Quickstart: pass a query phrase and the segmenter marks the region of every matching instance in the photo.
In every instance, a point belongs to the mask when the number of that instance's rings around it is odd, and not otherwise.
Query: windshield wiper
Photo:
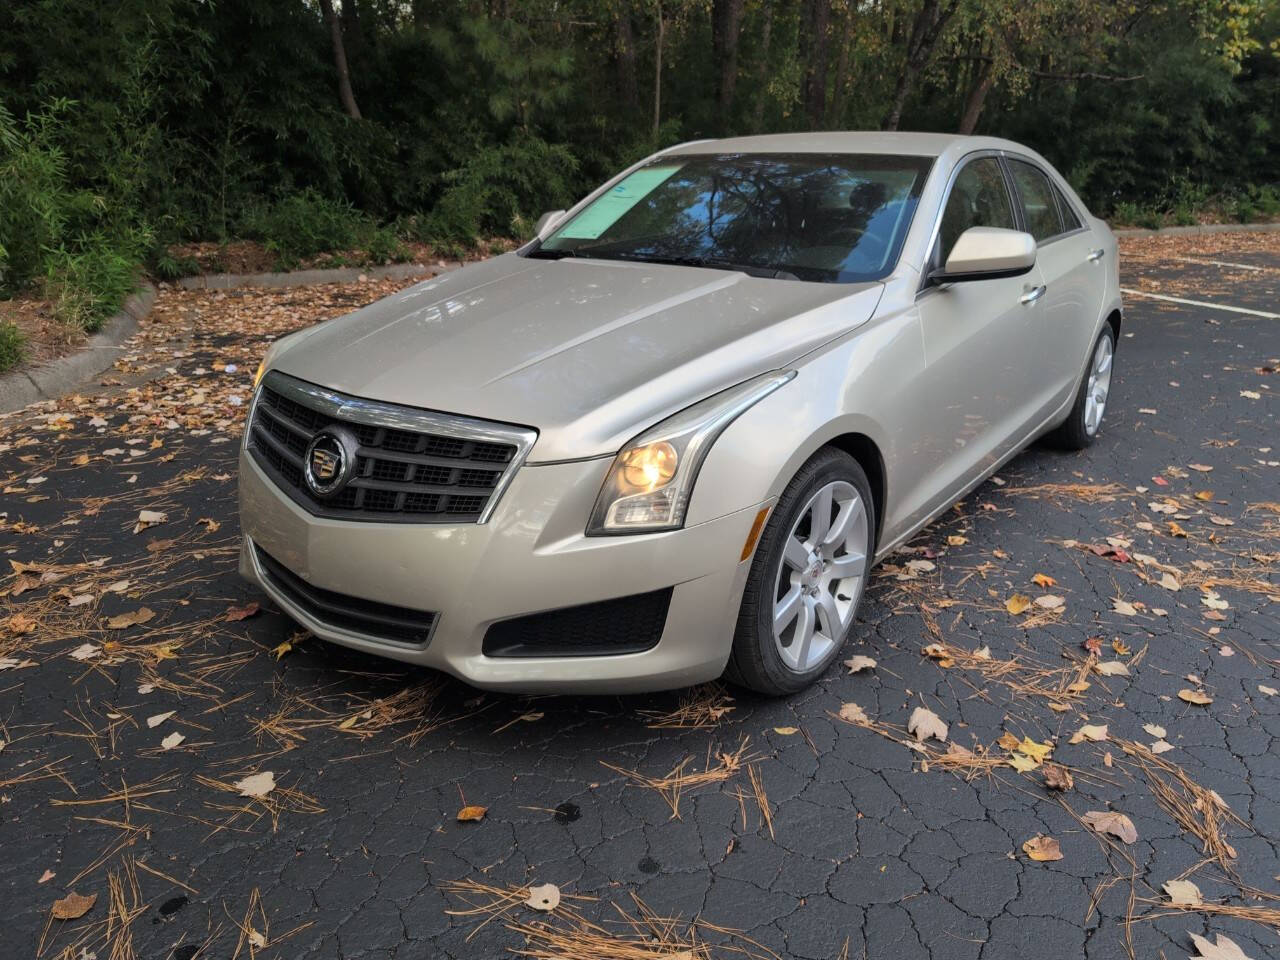
[[[703,256],[676,256],[615,253],[609,257],[626,260],[668,265],[690,266],[741,272],[754,277],[777,279],[799,280],[800,278],[791,272],[777,268],[744,263],[737,263],[724,258]]]

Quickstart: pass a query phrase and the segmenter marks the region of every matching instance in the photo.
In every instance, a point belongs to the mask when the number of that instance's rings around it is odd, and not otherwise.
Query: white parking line
[[[1169,259],[1190,263],[1205,265],[1212,265],[1230,268],[1257,272],[1261,272],[1267,269],[1263,266],[1207,259],[1177,256]]]
[[[1178,304],[1205,308],[1272,319],[1280,319],[1280,313],[1275,313],[1252,309],[1193,300],[1152,293],[1126,288],[1120,288],[1122,293],[1131,296],[1145,297]]]

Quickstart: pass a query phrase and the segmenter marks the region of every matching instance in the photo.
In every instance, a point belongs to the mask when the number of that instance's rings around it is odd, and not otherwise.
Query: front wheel
[[[770,695],[789,694],[810,685],[835,660],[853,624],[865,584],[874,548],[875,507],[864,471],[850,455],[828,447],[809,460],[786,487],[768,521],[749,572],[726,673],[730,681]]]
[[[1084,379],[1068,417],[1048,438],[1053,444],[1063,449],[1080,450],[1092,444],[1099,432],[1111,390],[1115,348],[1115,336],[1110,324],[1104,326],[1095,343]]]

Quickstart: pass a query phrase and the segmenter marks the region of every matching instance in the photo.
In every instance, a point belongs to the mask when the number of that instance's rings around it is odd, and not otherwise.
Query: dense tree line
[[[6,0],[0,11],[0,149],[39,137],[57,152],[67,186],[114,213],[103,228],[150,244],[181,238],[223,238],[249,233],[286,197],[350,206],[411,236],[465,240],[478,234],[520,232],[541,209],[561,204],[631,159],[676,140],[776,130],[885,128],[974,131],[1014,137],[1044,152],[1104,213],[1124,204],[1175,210],[1218,197],[1246,202],[1280,177],[1280,12],[1274,0],[445,0]]]

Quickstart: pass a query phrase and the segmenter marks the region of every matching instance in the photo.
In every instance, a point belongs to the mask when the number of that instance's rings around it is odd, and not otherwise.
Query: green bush
[[[411,257],[410,252],[393,229],[386,227],[374,227],[361,244],[371,261],[378,264],[407,262]]]
[[[14,324],[7,322],[0,322],[0,372],[19,364],[26,354],[24,339],[21,333]]]
[[[479,150],[461,167],[445,175],[446,188],[436,208],[423,219],[419,228],[426,242],[452,241],[472,246],[483,233],[529,238],[538,215],[546,210],[565,206],[573,196],[572,183],[579,163],[567,147],[524,134],[505,145]]]
[[[68,101],[58,100],[20,126],[7,109],[0,103],[0,251],[0,288],[11,292],[22,289],[44,273],[45,251],[60,242],[74,198],[67,184],[67,163],[55,139],[62,116],[70,106]]]
[[[49,253],[46,270],[45,289],[53,301],[53,314],[60,323],[89,332],[97,331],[105,320],[117,312],[125,299],[137,288],[138,271],[136,258],[123,250],[120,245],[101,233],[81,240],[73,252],[63,247]]]
[[[244,232],[248,237],[260,240],[275,254],[281,266],[293,266],[301,259],[326,252],[350,249],[357,246],[361,235],[369,227],[369,219],[347,202],[332,200],[309,188],[251,212],[246,219]]]

